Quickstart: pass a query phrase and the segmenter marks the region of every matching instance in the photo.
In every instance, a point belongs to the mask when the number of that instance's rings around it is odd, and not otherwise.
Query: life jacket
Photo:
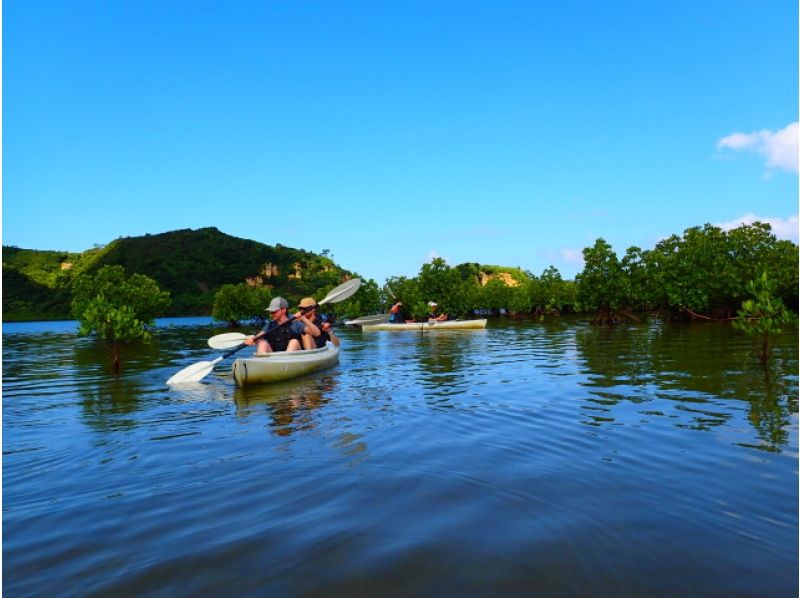
[[[322,330],[323,320],[319,315],[316,315],[312,323],[317,326],[320,331],[320,335],[316,337],[313,336],[311,337],[315,344],[317,348],[321,348],[325,346],[327,341],[330,340],[330,334],[327,332]]]
[[[292,322],[288,322],[283,325],[280,325],[274,321],[270,321],[266,328],[265,338],[274,352],[285,352],[291,339],[296,339],[300,342],[302,347],[302,336],[294,330]]]

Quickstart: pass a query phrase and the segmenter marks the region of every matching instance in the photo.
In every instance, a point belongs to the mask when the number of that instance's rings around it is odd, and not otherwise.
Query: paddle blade
[[[169,385],[174,385],[184,383],[200,381],[212,371],[215,364],[222,360],[221,356],[212,361],[202,361],[191,365],[181,370],[168,379],[166,383]]]
[[[350,297],[357,292],[361,284],[361,278],[354,278],[331,290],[325,298],[318,302],[318,305],[329,303],[337,303]]]
[[[246,335],[241,333],[231,332],[233,333],[225,333],[214,336],[208,339],[208,345],[214,349],[227,349],[235,347],[244,342]]]
[[[363,316],[353,320],[349,320],[344,323],[347,325],[371,325],[389,322],[390,314],[378,314],[374,315]]]

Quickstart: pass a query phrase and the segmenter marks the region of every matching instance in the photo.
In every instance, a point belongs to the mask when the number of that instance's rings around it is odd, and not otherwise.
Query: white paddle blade
[[[378,314],[374,315],[363,316],[353,320],[349,320],[344,323],[347,325],[371,325],[389,322],[390,314]]]
[[[235,347],[244,342],[246,335],[241,333],[231,332],[233,333],[225,333],[214,336],[208,339],[208,345],[214,349],[227,349]]]
[[[361,284],[361,278],[354,278],[331,290],[325,298],[318,302],[318,305],[322,305],[330,302],[333,303],[337,303],[350,297],[357,292]]]
[[[221,356],[212,361],[202,361],[191,365],[181,370],[168,379],[166,383],[169,385],[174,385],[183,383],[196,382],[201,380],[213,370],[214,365],[223,359]]]

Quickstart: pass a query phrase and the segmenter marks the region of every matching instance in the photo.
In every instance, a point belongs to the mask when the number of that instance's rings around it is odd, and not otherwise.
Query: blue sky
[[[552,264],[570,279],[581,269],[580,250],[603,236],[621,256],[631,244],[650,249],[660,238],[706,222],[729,226],[740,220],[769,219],[780,237],[798,240],[798,2],[704,1],[643,2],[639,0],[518,2],[240,1],[67,1],[7,0],[3,4],[3,244],[36,249],[82,251],[120,237],[212,226],[235,236],[319,252],[329,248],[339,265],[381,282],[391,275],[413,276],[435,255],[454,265],[467,261],[521,267],[537,274]]]

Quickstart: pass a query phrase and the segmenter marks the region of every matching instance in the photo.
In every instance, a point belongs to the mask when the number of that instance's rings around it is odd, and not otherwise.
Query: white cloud
[[[559,248],[559,254],[562,261],[569,264],[577,265],[582,267],[584,263],[583,256],[583,252],[582,248]]]
[[[798,242],[798,229],[799,223],[797,215],[791,216],[785,219],[769,217],[759,217],[752,213],[748,213],[734,220],[716,225],[725,230],[730,230],[744,224],[751,224],[757,221],[770,224],[772,231],[777,238]]]
[[[747,151],[756,152],[766,157],[766,166],[771,169],[780,169],[797,172],[799,159],[798,144],[800,129],[798,122],[794,122],[779,131],[763,130],[747,134],[737,132],[722,138],[717,144],[718,149],[730,149],[736,151]]]

